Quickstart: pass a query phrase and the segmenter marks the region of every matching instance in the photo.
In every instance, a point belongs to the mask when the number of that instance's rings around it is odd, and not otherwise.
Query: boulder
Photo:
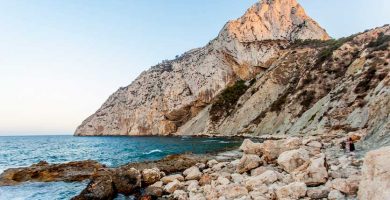
[[[160,170],[158,168],[155,168],[151,169],[146,169],[142,170],[142,180],[146,185],[150,185],[160,180],[161,176]]]
[[[260,175],[252,177],[247,178],[245,182],[246,187],[250,190],[255,190],[264,185],[265,184],[269,184],[273,183],[278,180],[278,175],[275,171],[269,170]]]
[[[325,187],[315,187],[313,188],[308,188],[307,192],[307,196],[311,199],[320,199],[327,198],[330,191],[329,192],[329,188]]]
[[[262,146],[262,144],[260,143],[255,143],[253,142],[249,139],[245,139],[239,149],[245,153],[246,154],[255,154],[261,156],[262,152],[261,150]]]
[[[164,187],[164,191],[171,194],[175,192],[177,190],[183,187],[183,184],[177,180],[175,178],[175,180],[169,183]]]
[[[199,180],[201,178],[202,174],[197,166],[193,166],[193,167],[187,169],[183,172],[183,176],[184,175],[186,180]]]
[[[318,155],[310,159],[311,160],[298,168],[292,173],[294,180],[301,182],[304,182],[306,185],[311,186],[317,186],[326,183],[326,182],[328,178],[328,172],[326,167],[326,163],[325,154],[318,154]]]
[[[234,174],[231,174],[231,178],[234,183],[240,183],[244,181],[244,176],[240,174],[236,173],[232,173]]]
[[[322,143],[321,143],[317,141],[312,141],[308,143],[307,142],[306,146],[317,148],[322,148]]]
[[[341,178],[339,178],[332,180],[332,188],[337,190],[345,194],[350,195],[354,195],[357,193],[359,186],[359,178],[355,176],[345,179]]]
[[[110,176],[100,176],[93,179],[89,183],[87,187],[77,196],[72,198],[72,200],[111,200],[115,198],[116,194],[116,192],[114,184]]]
[[[206,174],[202,175],[202,176],[199,181],[199,185],[203,186],[206,185],[211,184],[212,178],[210,175]]]
[[[192,192],[196,192],[199,188],[199,182],[195,180],[191,180],[191,181],[186,182],[187,188],[188,191]]]
[[[211,168],[212,167],[217,164],[218,164],[218,160],[217,162],[214,158],[213,160],[210,160],[207,162],[207,166]]]
[[[328,195],[328,200],[345,200],[345,197],[340,191],[336,190],[331,190]]]
[[[189,195],[189,200],[206,200],[206,197],[201,193],[196,193],[190,192]]]
[[[133,168],[127,169],[123,169],[119,168],[111,172],[111,177],[118,193],[124,194],[127,195],[131,194],[135,191],[139,189],[141,186],[141,174],[138,170]]]
[[[386,199],[390,199],[390,147],[384,147],[377,150],[371,151],[366,154],[363,165],[362,170],[362,176],[360,184],[359,189],[358,195],[359,199],[368,199],[375,200]]]
[[[228,162],[220,162],[222,163],[215,164],[212,168],[213,171],[217,171],[221,170],[221,169],[226,167],[228,164]]]
[[[268,162],[272,162],[278,158],[280,154],[284,152],[285,151],[287,151],[300,148],[300,147],[302,143],[300,139],[293,137],[295,138],[290,138],[283,140],[267,140],[263,143],[262,148],[262,152],[264,160]]]
[[[173,193],[173,197],[177,200],[188,200],[188,196],[186,192],[182,190],[177,190]]]
[[[252,169],[250,174],[252,175],[250,176],[256,176],[260,175],[266,171],[268,170],[268,168],[263,166],[260,166],[260,167],[253,169]]]
[[[228,185],[230,183],[229,179],[228,179],[224,177],[217,177],[219,178],[215,181],[220,185]]]
[[[144,195],[148,196],[157,197],[161,197],[163,193],[163,182],[161,181],[159,181],[151,185],[146,188],[145,187]]]
[[[258,167],[258,166],[262,164],[261,158],[257,155],[251,154],[244,154],[240,160],[240,162],[238,166],[236,167],[236,171],[239,173],[243,173]]]
[[[301,198],[302,197],[306,196],[307,188],[304,182],[295,182],[288,185],[278,188],[276,191],[277,198],[280,200],[297,200]]]
[[[231,184],[227,185],[223,185],[217,186],[217,191],[220,197],[227,199],[239,199],[248,195],[249,194],[247,189],[244,187],[238,184]]]
[[[166,184],[175,180],[182,181],[184,181],[184,177],[182,175],[178,174],[176,174],[172,175],[166,176],[160,179],[164,184]]]
[[[304,149],[295,149],[297,150],[286,151],[280,154],[277,160],[277,163],[286,171],[290,173],[294,170],[302,165],[309,160],[309,152]]]

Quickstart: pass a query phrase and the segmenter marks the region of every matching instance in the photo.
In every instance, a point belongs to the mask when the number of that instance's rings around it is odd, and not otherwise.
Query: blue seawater
[[[85,160],[89,159],[98,161],[111,167],[116,167],[131,162],[135,162],[160,159],[168,155],[189,152],[200,154],[219,151],[239,146],[242,140],[235,140],[224,138],[211,138],[171,137],[85,137],[63,136],[4,136],[0,138],[0,173],[9,168],[28,166],[38,162],[44,160],[50,163],[62,163],[72,161]],[[12,186],[0,187],[0,200],[42,200],[69,199],[80,192],[86,186],[87,182],[75,183],[53,182],[55,183],[27,183],[16,186]]]

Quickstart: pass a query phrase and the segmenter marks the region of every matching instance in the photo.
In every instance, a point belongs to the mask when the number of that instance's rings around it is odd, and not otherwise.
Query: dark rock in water
[[[30,167],[14,168],[8,169],[3,172],[0,176],[0,186],[4,186],[15,185],[28,181],[33,182],[51,182],[58,181],[73,182],[86,180],[91,178],[97,170],[104,168],[105,166],[95,161],[89,160],[85,161],[81,161],[59,164],[49,164],[45,161],[40,161],[39,163],[31,165]]]
[[[120,167],[126,169],[133,168],[137,169],[141,171],[145,169],[157,168],[166,173],[166,174],[170,174],[183,171],[186,169],[191,167],[198,163],[204,163],[208,160],[209,156],[205,155],[183,154],[179,154],[177,155],[170,155],[160,160],[156,161],[151,161],[135,163],[131,163],[127,165]]]
[[[122,194],[129,195],[140,189],[141,185],[141,173],[137,170],[133,168],[127,170],[123,169],[118,169],[114,170],[114,172],[112,176],[112,179],[117,190],[117,192]]]
[[[130,169],[103,169],[97,172],[86,188],[77,196],[72,199],[75,200],[84,200],[113,199],[118,193],[126,195],[130,195],[134,193],[138,193],[141,186],[141,174],[137,169],[132,168]]]
[[[111,200],[115,198],[117,193],[115,188],[114,183],[110,176],[101,176],[94,178],[82,192],[77,196],[72,198],[72,200]]]

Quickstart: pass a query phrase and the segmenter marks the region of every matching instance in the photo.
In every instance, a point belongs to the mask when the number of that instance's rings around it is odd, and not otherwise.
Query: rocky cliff
[[[241,18],[227,23],[217,37],[204,47],[192,50],[173,60],[163,62],[144,72],[127,87],[121,88],[108,99],[97,112],[85,120],[77,129],[75,135],[185,135],[208,134],[227,135],[300,134],[339,131],[349,132],[354,131],[362,131],[372,140],[380,140],[381,136],[389,132],[389,46],[388,48],[390,27],[386,26],[338,40],[331,40],[325,31],[314,21],[306,15],[302,7],[294,0],[264,0],[252,6]]]

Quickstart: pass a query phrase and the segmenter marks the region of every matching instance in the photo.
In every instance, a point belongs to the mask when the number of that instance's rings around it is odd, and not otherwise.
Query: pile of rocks
[[[205,163],[199,163],[182,172],[158,178],[158,168],[153,172],[156,176],[150,184],[144,191],[141,198],[148,199],[209,200],[215,199],[222,200],[238,199],[243,200],[259,200],[276,199],[283,200],[306,199],[340,200],[349,199],[357,199],[358,190],[361,199],[383,199],[390,198],[383,187],[388,187],[390,183],[389,148],[372,153],[368,153],[366,159],[371,161],[364,163],[363,177],[370,176],[362,181],[361,189],[358,188],[361,181],[363,160],[352,154],[347,154],[341,151],[336,140],[329,140],[329,142],[318,137],[302,138],[295,137],[279,140],[268,140],[262,143],[255,143],[247,138],[239,149],[244,152],[240,159],[224,162],[213,159]],[[379,189],[375,189],[377,198],[369,193],[377,186],[385,191],[380,193]],[[379,166],[381,173],[373,174],[372,170],[377,171]]]
[[[339,154],[338,146],[331,143],[325,143],[318,137],[302,138],[295,137],[279,140],[268,140],[261,143],[255,143],[247,138],[239,149],[244,152],[241,158],[225,162],[210,160],[206,163],[199,163],[187,169],[183,172],[162,177],[158,169],[142,170],[142,177],[148,185],[141,196],[145,199],[153,199],[157,198],[166,199],[192,200],[213,199],[254,199],[258,200],[273,199],[289,200],[295,199],[356,199],[360,181],[362,160],[356,158],[352,155]]]

